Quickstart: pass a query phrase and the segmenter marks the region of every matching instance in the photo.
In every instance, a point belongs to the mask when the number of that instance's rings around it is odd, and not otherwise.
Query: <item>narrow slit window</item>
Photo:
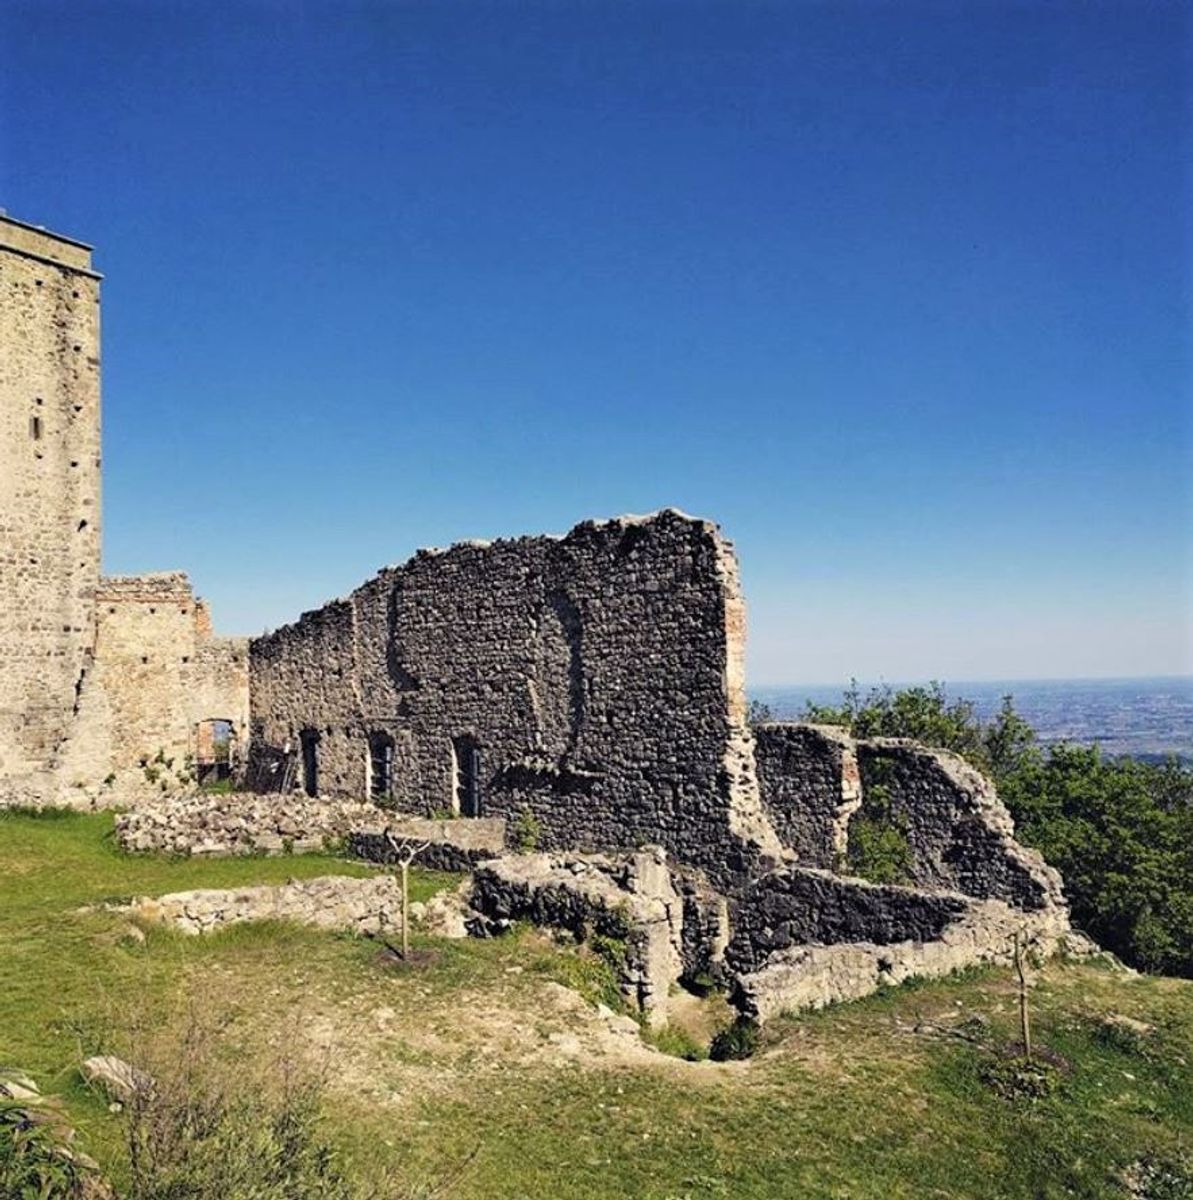
[[[373,733],[369,739],[369,789],[370,797],[375,800],[391,799],[393,788],[394,743],[392,737],[383,733]]]

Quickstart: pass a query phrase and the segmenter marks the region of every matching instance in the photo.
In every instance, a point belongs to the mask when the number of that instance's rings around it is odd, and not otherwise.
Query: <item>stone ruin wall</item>
[[[795,850],[802,865],[838,871],[844,864],[847,848],[849,819],[861,804],[861,781],[855,741],[838,728],[807,724],[766,723],[755,728],[755,757],[763,807],[785,846]]]
[[[111,790],[126,800],[130,793],[185,789],[206,721],[228,720],[242,750],[248,746],[248,639],[213,637],[205,606],[195,598],[186,574],[177,572],[103,578],[96,593],[97,621],[93,695],[84,695],[83,718],[100,744],[95,760],[116,777]],[[87,701],[94,700],[94,711],[88,712]]]
[[[77,694],[87,671],[93,637],[92,598],[100,568],[99,275],[93,271],[89,247],[0,216],[0,804],[8,793],[18,799],[63,756],[73,723]]]
[[[123,801],[148,784],[139,760],[159,754],[175,760],[172,783],[196,747],[196,723],[212,716],[230,720],[247,743],[247,640],[214,638],[206,611],[194,600],[186,576],[177,574],[100,578],[100,422],[99,275],[92,270],[90,247],[0,215],[0,804],[46,802],[82,806]]]
[[[315,789],[325,795],[359,798],[370,794],[370,737],[391,737],[395,764],[388,803],[410,813],[459,812],[469,797],[461,784],[461,759],[471,745],[479,752],[482,813],[517,824],[533,817],[544,847],[606,848],[654,842],[724,878],[751,870],[762,852],[778,854],[779,846],[758,805],[741,672],[743,618],[733,553],[714,525],[668,510],[650,517],[581,523],[563,538],[539,537],[459,545],[445,551],[421,551],[404,566],[385,570],[354,592],[251,644],[253,746],[275,751],[317,744]]]
[[[906,837],[910,860],[907,884],[917,888],[949,891],[980,899],[1001,900],[1028,912],[1063,905],[1059,878],[1038,853],[1015,842],[1012,820],[988,779],[949,751],[930,749],[905,739],[879,738],[860,741],[831,726],[774,723],[756,728],[759,781],[763,806],[798,865],[846,873],[850,821],[875,801]]]

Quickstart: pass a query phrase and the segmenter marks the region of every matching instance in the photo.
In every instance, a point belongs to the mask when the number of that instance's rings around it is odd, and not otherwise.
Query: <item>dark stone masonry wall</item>
[[[981,899],[1000,899],[1028,912],[1063,904],[1060,875],[1046,864],[1040,854],[1014,841],[1012,818],[997,796],[992,782],[950,752],[933,750],[902,739],[877,739],[857,743],[864,796],[878,798],[906,833],[912,854],[912,882],[919,887],[951,889]]]
[[[765,811],[784,844],[795,851],[802,865],[833,870],[841,868],[846,851],[849,816],[859,807],[861,794],[856,744],[844,731],[826,726],[774,723],[755,727],[757,778]]]
[[[726,950],[726,960],[735,972],[746,973],[760,969],[774,952],[805,944],[828,945],[863,942],[887,945],[905,941],[928,942],[940,938],[947,927],[968,910],[964,896],[937,894],[836,876],[824,871],[791,867],[780,869],[755,881],[733,907],[733,936]]]
[[[403,566],[385,570],[351,594],[251,644],[251,688],[254,741],[265,753],[291,747],[302,766],[299,779],[323,795],[360,798],[380,789],[399,811],[506,817],[512,830],[534,828],[540,846],[598,849],[661,843],[681,861],[703,865],[721,882],[742,879],[780,851],[758,801],[742,686],[743,610],[733,550],[713,524],[667,510],[649,517],[582,523],[562,538],[530,537],[420,552]],[[392,778],[376,778],[377,750],[392,757]]]

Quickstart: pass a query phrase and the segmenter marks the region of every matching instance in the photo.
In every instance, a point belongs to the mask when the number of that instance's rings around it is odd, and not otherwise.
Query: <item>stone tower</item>
[[[92,268],[90,246],[0,215],[0,673],[0,789],[16,795],[54,769],[70,734],[94,646],[94,600],[100,569],[100,423],[99,276]]]

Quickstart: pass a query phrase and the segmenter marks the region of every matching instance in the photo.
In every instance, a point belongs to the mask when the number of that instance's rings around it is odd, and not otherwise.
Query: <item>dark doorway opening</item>
[[[372,733],[369,737],[369,795],[374,801],[392,798],[393,784],[394,742],[390,735],[383,733]]]
[[[316,797],[318,793],[318,747],[320,738],[318,732],[312,729],[305,729],[300,732],[300,744],[304,792],[311,797]]]
[[[481,790],[481,758],[479,746],[473,737],[466,735],[453,739],[454,781],[454,808],[462,817],[482,817],[483,802]]]

